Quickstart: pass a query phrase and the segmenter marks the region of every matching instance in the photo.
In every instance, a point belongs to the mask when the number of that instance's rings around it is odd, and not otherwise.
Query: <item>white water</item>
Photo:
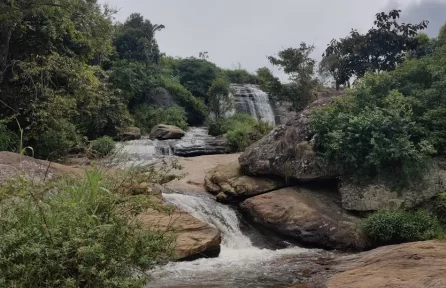
[[[171,157],[175,155],[183,156],[189,154],[199,155],[218,154],[225,152],[226,147],[221,144],[217,138],[209,135],[207,128],[201,127],[190,127],[182,139],[168,140],[152,140],[147,137],[144,137],[138,140],[134,140],[125,142],[121,142],[117,144],[117,155],[114,155],[113,159],[109,159],[112,165],[119,166],[146,165],[158,162],[165,158]]]
[[[263,91],[256,85],[251,85],[247,84],[243,85],[239,84],[231,84],[231,87],[234,91],[235,111],[241,113],[245,113],[250,115],[258,121],[260,119],[269,123],[275,126],[275,116],[269,99],[268,94]]]
[[[305,257],[302,255],[316,254],[318,250],[312,250],[296,247],[278,250],[273,250],[255,247],[247,236],[242,233],[241,224],[236,213],[231,207],[217,203],[212,199],[204,195],[164,194],[165,199],[172,204],[183,209],[195,217],[208,223],[222,232],[221,254],[218,258],[200,259],[189,262],[173,262],[157,269],[153,272],[154,282],[146,287],[276,287],[283,284],[293,284],[298,278],[291,272],[298,270],[299,261],[285,261],[284,258],[295,257]]]

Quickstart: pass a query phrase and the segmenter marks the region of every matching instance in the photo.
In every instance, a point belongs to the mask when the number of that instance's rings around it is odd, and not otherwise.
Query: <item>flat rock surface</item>
[[[426,241],[382,247],[368,252],[342,257],[338,259],[335,268],[339,272],[328,280],[326,288],[442,288],[446,287],[446,242],[438,241]]]

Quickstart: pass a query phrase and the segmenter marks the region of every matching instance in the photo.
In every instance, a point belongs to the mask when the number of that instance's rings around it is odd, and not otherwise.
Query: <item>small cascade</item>
[[[206,194],[194,195],[171,193],[162,195],[169,203],[182,209],[197,218],[208,223],[218,229],[222,235],[221,254],[216,258],[204,258],[188,262],[171,262],[152,271],[154,281],[145,287],[168,287],[172,288],[185,287],[279,287],[295,283],[299,278],[293,272],[306,268],[309,264],[309,259],[318,259],[320,250],[293,247],[277,250],[268,249],[254,246],[250,239],[241,231],[241,224],[236,212],[232,207],[218,203]]]
[[[268,94],[261,90],[258,85],[244,84],[231,84],[231,88],[234,92],[235,112],[248,114],[258,121],[260,119],[269,123],[272,125],[275,125],[275,117],[269,98]]]
[[[202,197],[182,194],[164,194],[163,197],[170,203],[177,207],[179,207],[193,216],[217,228],[222,234],[222,246],[231,249],[240,249],[253,248],[251,241],[247,236],[243,234],[240,228],[241,225],[235,211],[228,206],[218,203],[209,197],[203,196]]]

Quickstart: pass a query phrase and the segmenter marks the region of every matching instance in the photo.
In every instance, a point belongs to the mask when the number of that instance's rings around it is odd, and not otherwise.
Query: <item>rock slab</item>
[[[206,174],[205,181],[205,186],[208,191],[213,194],[217,194],[217,200],[223,202],[227,202],[235,200],[241,201],[247,198],[282,188],[287,184],[282,180],[263,177],[255,177],[242,175],[240,166],[237,160],[227,164],[218,165]]]
[[[240,207],[243,214],[253,221],[283,235],[287,236],[303,244],[321,248],[349,250],[363,249],[364,245],[362,240],[357,231],[357,226],[359,219],[346,213],[340,206],[340,200],[337,195],[324,188],[313,188],[289,187],[250,198],[241,203]]]
[[[355,211],[375,211],[383,209],[408,209],[416,207],[446,191],[446,161],[443,159],[435,159],[431,170],[427,173],[422,181],[407,188],[400,191],[389,188],[385,183],[375,180],[371,183],[364,185],[360,185],[347,182],[341,182],[339,190],[342,197],[342,205],[344,209]]]
[[[335,264],[335,269],[339,271],[327,281],[326,288],[433,288],[442,288],[446,287],[446,242],[438,241],[427,241],[425,242],[417,242],[383,247],[363,253],[341,257]]]

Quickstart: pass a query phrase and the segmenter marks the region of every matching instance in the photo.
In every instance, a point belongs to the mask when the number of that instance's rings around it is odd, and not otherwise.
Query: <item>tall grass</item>
[[[146,271],[170,256],[174,238],[164,233],[142,228],[136,220],[136,215],[151,205],[149,198],[144,195],[135,196],[120,192],[125,182],[144,171],[134,171],[121,177],[117,177],[120,173],[107,178],[99,168],[86,171],[84,179],[65,178],[53,181],[35,182],[22,176],[0,186],[0,287],[143,287],[150,278]],[[160,176],[154,171],[149,182]]]

